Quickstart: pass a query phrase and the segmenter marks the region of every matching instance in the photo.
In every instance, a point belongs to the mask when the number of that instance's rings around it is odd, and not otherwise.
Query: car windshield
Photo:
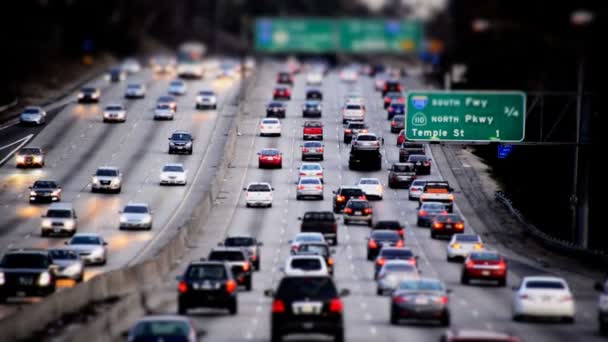
[[[70,240],[70,244],[75,245],[101,245],[101,241],[100,238],[93,236],[75,236]]]
[[[245,256],[242,252],[238,251],[212,251],[209,255],[209,260],[218,261],[242,261],[247,260]]]
[[[271,190],[271,189],[268,185],[264,184],[253,184],[249,186],[248,191],[251,192],[270,192]]]
[[[77,260],[79,255],[75,252],[71,250],[67,250],[63,249],[61,250],[57,249],[55,250],[49,250],[49,253],[51,257],[55,260]]]
[[[330,277],[286,277],[282,279],[277,291],[276,297],[288,301],[293,301],[305,299],[316,300],[327,300],[337,298],[338,294],[335,286]]]
[[[176,99],[170,96],[162,96],[160,97],[159,98],[157,102],[174,102],[175,100]]]
[[[182,166],[176,165],[167,165],[163,167],[163,172],[183,172],[184,170]]]
[[[530,280],[525,283],[525,287],[529,289],[566,289],[565,284],[559,281],[541,280]]]
[[[96,173],[96,176],[109,176],[111,177],[118,176],[118,171],[113,169],[98,169]]]
[[[348,202],[347,207],[357,210],[359,210],[364,209],[369,207],[369,203],[366,201],[349,201],[349,204]]]
[[[373,234],[372,232],[371,238],[372,238],[376,240],[399,240],[399,236],[397,232],[374,232]]]
[[[215,94],[211,91],[201,91],[199,94],[203,96],[212,96]]]
[[[445,209],[445,206],[441,203],[435,203],[427,202],[422,204],[421,209],[424,210],[441,211]]]
[[[444,215],[440,215],[436,217],[436,220],[442,222],[458,222],[462,221],[462,220],[459,215],[455,214],[448,214]]]
[[[412,251],[404,248],[405,249],[382,249],[380,255],[382,256],[389,259],[404,259],[413,257],[414,255]]]
[[[126,206],[124,210],[124,213],[136,213],[141,214],[148,213],[148,208],[145,206],[136,206],[132,205],[130,206]]]
[[[319,235],[297,235],[295,239],[296,242],[306,242],[323,241],[323,237]]]
[[[299,252],[303,252],[312,253],[324,256],[325,257],[329,255],[329,249],[328,247],[324,245],[314,244],[304,244],[299,246],[298,251]]]
[[[182,133],[174,133],[171,138],[171,140],[189,141],[191,140],[191,136],[190,134]]]
[[[365,129],[366,127],[366,125],[362,123],[350,123],[348,126],[348,128],[353,129]]]
[[[191,328],[189,326],[186,322],[169,320],[169,321],[142,322],[137,324],[133,330],[133,335],[136,337],[145,337],[164,338],[163,341],[169,342],[177,342],[188,341],[187,337]],[[167,340],[166,338],[171,338],[171,340]]]
[[[157,105],[157,109],[166,110],[171,109],[171,106],[169,104],[165,103],[160,103]]]
[[[316,184],[321,184],[321,181],[317,178],[305,178],[300,180],[300,184],[313,184],[318,185]]]
[[[291,268],[303,270],[305,271],[320,270],[322,266],[320,260],[317,258],[293,258],[290,263]]]
[[[1,267],[4,268],[10,269],[22,268],[26,269],[31,268],[44,268],[48,267],[48,260],[43,254],[31,253],[14,253],[14,254],[6,254],[2,260]]]
[[[427,161],[427,157],[423,155],[410,155],[408,159],[408,161],[412,162]]]
[[[26,108],[23,112],[23,114],[37,114],[41,111],[39,109],[33,108]]]
[[[279,120],[275,119],[266,119],[262,120],[262,123],[265,124],[278,124],[279,122]]]
[[[455,239],[459,242],[477,242],[479,241],[479,237],[476,235],[458,234]]]
[[[346,108],[348,110],[361,110],[361,106],[359,105],[347,105]]]
[[[73,213],[69,210],[51,209],[47,211],[46,216],[50,218],[71,218],[72,214]]]
[[[393,171],[398,172],[414,172],[413,167],[410,165],[393,165]]]
[[[130,89],[138,89],[142,88],[142,85],[138,84],[129,84],[127,87]]]
[[[375,228],[378,229],[400,229],[401,227],[401,223],[398,221],[379,221],[375,224]]]
[[[316,170],[321,170],[321,169],[320,165],[308,164],[301,166],[301,170],[307,171]]]
[[[183,83],[179,81],[173,81],[169,84],[172,86],[183,86]]]
[[[305,106],[306,105],[308,107],[315,107],[319,105],[320,105],[320,103],[315,101],[316,102],[306,102]]]
[[[377,141],[377,137],[372,135],[360,135],[357,137],[357,141]]]
[[[424,186],[426,183],[426,181],[420,180],[416,180],[410,185],[415,186]]]
[[[415,291],[443,291],[446,289],[441,282],[432,280],[407,280],[400,283],[399,288],[400,290]]]
[[[97,90],[94,88],[83,88],[80,90],[84,93],[93,93]]]
[[[118,111],[123,110],[123,107],[119,106],[108,106],[107,105],[106,110],[111,111]]]
[[[405,118],[403,117],[405,116],[399,115],[393,117],[393,121],[398,122],[404,122]]]
[[[230,237],[225,239],[224,244],[225,246],[232,247],[251,246],[255,244],[255,240],[253,238],[249,237]]]
[[[359,182],[359,184],[364,185],[374,185],[379,184],[379,181],[376,179],[361,179]]]
[[[193,280],[206,279],[221,280],[227,278],[226,270],[225,266],[221,265],[191,265],[186,272],[186,279]]]
[[[283,104],[278,102],[273,102],[268,105],[270,107],[283,107]]]
[[[498,261],[501,259],[499,254],[495,253],[487,252],[478,252],[470,254],[470,258],[473,260],[481,260],[494,261]]]
[[[275,150],[263,150],[262,153],[263,155],[270,156],[276,156],[280,154],[279,151]]]
[[[39,149],[35,148],[24,148],[19,151],[20,156],[21,155],[39,155],[41,154]]]
[[[57,186],[55,182],[49,181],[37,181],[33,184],[33,188],[56,188]]]
[[[361,189],[357,188],[342,188],[340,192],[339,191],[340,195],[341,195],[349,197],[358,197],[363,195],[363,191]]]

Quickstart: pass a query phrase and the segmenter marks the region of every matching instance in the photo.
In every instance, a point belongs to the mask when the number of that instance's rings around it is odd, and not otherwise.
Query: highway
[[[42,128],[28,128],[6,125],[0,130],[1,160],[5,159],[0,169],[0,240],[1,252],[18,247],[40,247],[45,248],[62,246],[66,238],[56,237],[40,238],[40,218],[48,204],[28,204],[28,187],[37,179],[56,180],[63,189],[62,202],[73,202],[78,216],[78,232],[99,232],[109,243],[107,265],[86,267],[85,280],[97,274],[119,268],[148,256],[172,234],[173,230],[183,224],[196,205],[194,194],[203,193],[213,177],[211,170],[220,162],[223,135],[232,122],[221,115],[234,113],[234,98],[237,94],[239,80],[201,80],[188,82],[188,94],[178,97],[178,110],[174,121],[153,121],[153,110],[158,97],[167,93],[168,84],[174,75],[157,75],[147,68],[119,83],[110,83],[101,77],[89,83],[101,88],[100,104],[76,104],[76,94],[70,94],[62,104],[50,112],[50,121]],[[119,212],[127,202],[147,202],[153,210],[153,229],[149,231],[118,231]],[[124,175],[121,194],[107,194],[91,193],[90,184],[92,175],[99,166],[118,166]],[[8,154],[24,142],[29,146],[39,146],[46,150],[46,165],[39,169],[16,169],[14,159]],[[188,184],[184,187],[160,187],[159,180],[161,166],[171,162],[183,163],[188,171]],[[195,136],[193,155],[168,155],[168,138],[174,130],[188,130]],[[102,123],[102,111],[107,103],[125,103],[128,111],[126,123]],[[218,110],[199,111],[194,109],[196,93],[204,89],[214,89],[218,94]],[[145,99],[128,100],[123,98],[127,82],[143,82],[148,89]],[[9,314],[22,303],[18,302],[0,306],[0,317]],[[216,145],[221,148],[209,148]]]
[[[299,146],[302,142],[302,119],[301,110],[305,92],[304,75],[296,76],[293,99],[288,102],[286,119],[282,120],[282,137],[259,137],[257,130],[259,120],[265,116],[265,105],[270,99],[278,65],[264,64],[256,78],[253,92],[246,98],[244,119],[239,124],[241,133],[221,195],[196,246],[162,286],[147,294],[154,312],[176,313],[177,282],[173,279],[184,271],[188,261],[207,256],[209,250],[227,235],[250,234],[263,242],[260,271],[254,274],[253,292],[239,292],[239,314],[231,317],[224,311],[205,310],[190,315],[206,333],[204,339],[211,341],[268,341],[270,337],[270,299],[263,296],[264,289],[275,288],[281,277],[280,269],[289,253],[288,241],[299,231],[298,216],[309,210],[331,210],[332,192],[341,185],[355,184],[360,177],[378,177],[385,185],[385,195],[383,201],[373,201],[374,219],[398,219],[406,224],[406,244],[420,257],[419,264],[424,277],[439,278],[453,290],[450,299],[452,327],[508,332],[521,337],[523,341],[600,341],[596,324],[597,298],[590,279],[572,278],[570,273],[555,267],[550,270],[540,268],[525,255],[517,255],[507,250],[500,250],[507,258],[509,269],[507,287],[500,288],[493,285],[460,285],[461,264],[446,262],[446,241],[430,239],[428,228],[416,227],[416,202],[408,201],[407,190],[392,190],[387,187],[387,168],[398,159],[398,150],[395,144],[396,135],[390,133],[385,110],[370,78],[362,77],[354,84],[341,83],[336,72],[331,72],[323,82],[323,110],[325,161],[321,162],[325,170],[325,199],[321,201],[297,201],[295,197],[297,170],[301,163]],[[389,298],[376,295],[376,284],[373,279],[373,263],[366,260],[366,238],[371,230],[363,225],[346,225],[339,223],[339,245],[335,248],[336,272],[334,277],[338,288],[349,288],[352,294],[344,299],[345,335],[347,341],[437,341],[445,328],[423,324],[404,324],[393,326],[389,324]],[[523,276],[548,273],[563,276],[569,281],[576,298],[577,314],[575,324],[544,322],[513,322],[511,314],[512,286],[517,285]],[[372,131],[385,138],[383,170],[376,172],[356,172],[347,170],[348,148],[342,141],[341,107],[345,93],[359,91],[367,101],[367,121]],[[252,181],[270,182],[275,189],[273,208],[246,208],[242,187]],[[258,170],[256,153],[263,148],[278,148],[284,153],[283,168],[275,170]],[[104,203],[103,212],[114,212],[119,201],[110,196],[91,195],[72,190],[71,194],[79,193],[91,203]],[[158,211],[164,211],[178,199],[167,199],[156,188],[151,196]],[[162,150],[143,157],[140,163],[142,169],[155,170]],[[79,173],[80,184],[86,184],[88,173],[98,164],[99,155],[85,159],[86,167]],[[415,77],[406,77],[403,81],[406,90],[429,88],[428,84]],[[122,235],[116,232],[115,226],[97,222],[90,225],[119,240]],[[35,218],[22,222],[15,231],[22,233],[35,231]],[[432,174],[423,179],[442,179],[433,157]],[[165,134],[150,134],[161,147]],[[133,156],[120,154],[116,159],[128,164]],[[104,134],[101,130],[87,135],[87,141],[95,137]],[[474,232],[466,217],[466,232]],[[117,258],[122,249],[114,247],[113,256]],[[183,189],[169,189],[176,197]],[[143,170],[129,171],[135,175],[146,174]],[[129,180],[141,186],[141,178]],[[309,340],[307,336],[290,340]],[[489,243],[486,248],[499,248]],[[146,140],[139,136],[132,139]],[[69,174],[69,167],[63,174]]]

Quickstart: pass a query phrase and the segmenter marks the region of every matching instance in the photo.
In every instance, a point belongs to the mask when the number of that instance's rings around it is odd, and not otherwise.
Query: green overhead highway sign
[[[407,108],[405,136],[407,140],[418,141],[450,141],[519,142],[524,140],[525,129],[526,97],[524,92],[510,91],[414,91],[407,94]]]

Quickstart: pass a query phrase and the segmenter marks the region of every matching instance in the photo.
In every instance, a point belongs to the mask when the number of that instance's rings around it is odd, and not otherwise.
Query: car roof
[[[364,177],[360,178],[360,182],[362,180],[372,180],[379,181],[379,179],[374,177]]]
[[[27,106],[23,109],[26,110],[35,110],[42,111],[42,108],[39,106]]]
[[[381,253],[383,251],[408,251],[413,253],[413,251],[411,248],[405,247],[384,247],[381,249]]]
[[[167,163],[163,166],[165,167],[170,166],[178,166],[183,168],[185,166],[181,163]]]
[[[358,185],[342,185],[341,184],[340,189],[356,189],[361,190],[361,187]]]
[[[211,252],[215,252],[219,251],[226,252],[239,252],[243,253],[243,249],[240,247],[234,247],[220,246],[216,246],[218,247],[213,247],[211,250]]]
[[[191,322],[189,318],[183,316],[173,315],[151,315],[138,319],[137,323],[159,321],[179,321],[189,324],[187,325],[191,325]]]
[[[317,232],[300,232],[295,235],[296,237],[299,236],[324,236],[321,233]]]
[[[130,202],[126,204],[125,207],[128,206],[139,206],[148,207],[150,206],[146,203],[132,203]]]
[[[396,259],[389,259],[388,261],[387,259],[384,265],[384,266],[391,265],[405,265],[412,266],[412,269],[416,270],[416,266],[411,264],[410,262],[406,260]]]
[[[414,164],[410,162],[397,162],[392,164],[394,165],[392,166],[414,166]]]
[[[8,250],[5,254],[48,254],[48,250],[40,248],[30,247],[20,247],[16,248],[12,248]]]
[[[48,210],[56,210],[54,209],[61,210],[72,210],[73,208],[73,204],[70,202],[54,202],[56,203],[51,203],[49,207],[48,206]]]
[[[106,108],[111,107],[123,107],[125,106],[121,103],[109,103],[105,106]]]
[[[188,131],[184,130],[176,130],[178,131],[174,131],[173,134],[187,134],[191,135],[192,134]]]
[[[288,257],[288,261],[290,261],[294,259],[323,259],[323,257],[317,254],[293,254],[295,255],[291,255]]]
[[[550,276],[527,276],[522,278],[522,283],[528,281],[553,281],[562,282],[566,283],[566,280],[562,278],[558,277]]]
[[[118,171],[119,169],[118,167],[112,166],[101,166],[96,169],[98,170],[111,170]]]
[[[198,260],[194,260],[189,263],[188,266],[194,266],[217,265],[226,266],[226,264],[224,262],[220,261],[204,260],[206,261]]]
[[[370,132],[366,133],[360,133],[357,135],[357,139],[358,137],[367,136],[372,136],[377,137],[375,133],[371,133]]]
[[[85,236],[86,237],[97,237],[102,238],[101,234],[95,233],[77,233],[73,235],[72,238],[75,237]]]
[[[398,235],[398,234],[395,230],[381,229],[375,229],[377,230],[372,230],[370,233],[370,235],[389,234],[394,235]]]

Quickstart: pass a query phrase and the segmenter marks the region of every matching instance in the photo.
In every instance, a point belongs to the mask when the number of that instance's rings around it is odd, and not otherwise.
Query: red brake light
[[[404,229],[399,229],[398,232],[401,237],[403,237],[404,233]]]
[[[464,229],[464,224],[460,223],[456,223],[458,224],[455,224],[455,229],[460,230]]]
[[[396,245],[398,247],[403,247],[404,245],[404,244],[403,240],[399,240]]]
[[[374,241],[376,240],[370,239],[368,245],[368,247],[372,249],[376,249],[378,247],[376,242]]]
[[[385,263],[385,259],[383,258],[378,258],[377,263],[379,265],[384,265]]]
[[[232,293],[237,290],[237,285],[235,281],[233,280],[228,280],[226,283],[226,290],[229,294]]]
[[[391,126],[396,126],[397,124],[397,122],[393,121],[391,122]]]
[[[251,254],[251,260],[255,261],[256,259],[257,261],[257,255],[253,254],[252,256]]]
[[[465,267],[468,268],[473,268],[475,263],[474,262],[473,260],[469,260],[465,263]]]
[[[449,301],[449,297],[445,296],[442,296],[437,299],[438,302],[444,305],[447,305]]]
[[[438,222],[437,222],[433,224],[433,228],[436,229],[441,229],[443,228],[443,224]]]
[[[249,263],[250,262],[245,262],[242,267],[243,271],[247,272],[248,270],[249,272],[250,267],[251,267]]]
[[[322,185],[319,185],[315,186],[315,189],[320,190],[322,189]]]
[[[336,201],[338,202],[342,202],[345,201],[345,196],[341,195],[339,195],[336,197]]]
[[[504,260],[501,260],[498,265],[500,267],[498,268],[505,269],[506,269],[506,264]]]
[[[275,313],[284,313],[285,311],[285,305],[283,301],[281,300],[274,300],[272,304],[272,312]]]
[[[427,212],[423,210],[420,210],[418,214],[420,215],[418,216],[427,216]]]
[[[345,208],[344,211],[345,212],[343,213],[350,214],[353,212],[351,208]]]
[[[361,195],[360,197],[359,195],[359,199],[366,199],[366,196],[365,195]]]
[[[317,149],[319,152],[324,152],[324,148],[322,147],[321,147]]]
[[[400,103],[404,103],[405,101],[405,99],[403,98],[399,98],[398,102]]]
[[[327,263],[329,265],[333,265],[334,263],[334,262],[333,258],[329,257],[331,258],[328,258]]]
[[[392,300],[396,303],[403,303],[408,301],[407,298],[403,297],[396,297]]]
[[[335,298],[330,301],[329,308],[330,312],[338,312],[336,313],[342,312],[343,307],[342,302],[339,298]]]
[[[366,214],[371,214],[372,212],[372,208],[366,208],[362,211]]]
[[[178,287],[178,291],[181,293],[186,293],[188,290],[188,286],[186,282],[182,281],[180,281]]]
[[[309,149],[308,148],[304,148],[303,147],[302,152],[309,152]]]
[[[298,188],[299,190],[303,190],[304,188],[304,186],[303,185],[299,185]]]
[[[394,110],[394,108],[393,107],[389,107],[388,111],[391,112],[395,111]]]
[[[350,129],[345,129],[344,133],[345,132],[346,133],[350,133],[353,131]]]

